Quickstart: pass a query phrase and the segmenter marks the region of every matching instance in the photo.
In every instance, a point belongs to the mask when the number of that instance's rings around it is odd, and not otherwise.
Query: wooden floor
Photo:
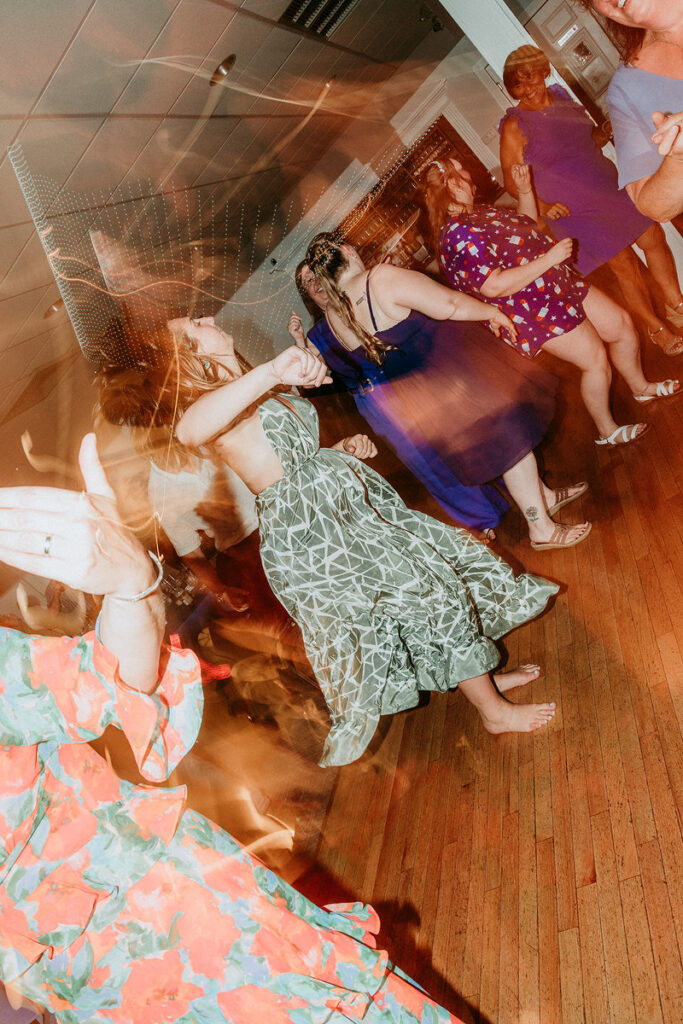
[[[498,551],[514,564],[561,582],[564,589],[549,612],[506,639],[510,665],[538,661],[544,673],[533,687],[533,699],[558,701],[558,713],[550,726],[530,735],[491,737],[481,729],[477,714],[460,694],[433,695],[428,706],[384,721],[386,734],[375,753],[339,771],[318,854],[319,864],[338,885],[378,908],[385,924],[381,940],[394,960],[463,1020],[508,1024],[683,1022],[681,943],[683,936],[683,857],[680,822],[683,805],[683,455],[681,449],[683,398],[639,407],[618,390],[615,407],[623,423],[642,418],[653,424],[649,434],[632,447],[616,451],[597,450],[573,380],[566,382],[560,428],[544,454],[550,484],[590,480],[590,494],[559,514],[563,522],[594,521],[588,541],[566,552],[533,552],[520,537],[519,515],[511,512],[499,533]],[[646,365],[654,379],[683,373],[683,361],[649,353]],[[529,689],[513,692],[513,699],[530,700]]]

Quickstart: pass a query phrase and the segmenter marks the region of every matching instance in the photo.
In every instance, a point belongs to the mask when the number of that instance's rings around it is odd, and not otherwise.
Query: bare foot
[[[540,675],[541,669],[540,665],[527,664],[505,673],[493,673],[493,679],[499,692],[502,693],[519,686],[526,685],[534,680]]]
[[[549,723],[556,711],[556,702],[537,704],[528,704],[518,705],[501,698],[493,715],[481,716],[484,726],[488,732],[495,734],[507,732],[529,732]]]

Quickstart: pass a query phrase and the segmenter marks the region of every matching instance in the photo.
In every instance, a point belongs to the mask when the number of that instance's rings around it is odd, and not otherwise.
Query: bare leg
[[[647,286],[641,270],[639,259],[631,248],[627,247],[609,260],[608,265],[617,277],[624,294],[628,301],[629,309],[645,324],[651,335],[657,333],[657,343],[664,346],[669,345],[675,336],[668,327],[658,316],[653,306]]]
[[[459,687],[467,698],[478,710],[485,728],[492,733],[515,732],[528,732],[547,724],[555,713],[556,706],[554,702],[550,703],[517,705],[508,701],[497,692],[488,675],[481,675],[461,682]]]
[[[580,388],[583,401],[599,432],[602,437],[609,437],[618,427],[611,413],[609,395],[611,380],[611,371],[605,348],[592,324],[587,319],[582,324],[558,338],[554,338],[546,342],[542,349],[578,367],[581,372]],[[588,294],[595,290],[591,288]]]
[[[610,298],[598,289],[591,286],[584,302],[584,308],[594,327],[607,346],[610,357],[614,365],[636,396],[656,394],[656,383],[649,383],[644,375],[641,364],[639,342],[630,316]]]
[[[635,242],[643,251],[648,267],[664,295],[665,300],[668,306],[675,308],[683,301],[674,258],[666,240],[664,232],[660,224],[653,224]]]
[[[547,542],[557,526],[547,513],[547,504],[554,492],[544,486],[539,477],[537,465],[533,452],[529,452],[525,457],[503,475],[503,479],[513,499],[523,513],[528,527],[530,539],[537,542]],[[573,541],[587,530],[588,524],[584,523],[571,527],[566,542]]]

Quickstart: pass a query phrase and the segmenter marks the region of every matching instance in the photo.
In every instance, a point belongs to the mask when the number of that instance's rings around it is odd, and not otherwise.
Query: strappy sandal
[[[637,423],[618,427],[612,434],[605,438],[602,437],[595,440],[595,446],[622,447],[634,442],[644,436],[649,429],[650,425],[645,423]]]
[[[580,543],[588,537],[593,525],[589,522],[581,534],[572,540],[567,539],[570,532],[574,527],[569,525],[561,524],[557,525],[548,541],[544,542],[530,541],[532,549],[537,550],[547,550],[572,547]]]
[[[551,516],[562,508],[580,497],[588,490],[589,484],[584,481],[572,486],[579,488],[576,492],[570,494],[570,487],[565,487],[554,489],[556,501],[554,505],[548,508],[548,515]]]
[[[648,335],[650,340],[666,355],[672,357],[677,356],[683,353],[683,337],[677,336],[666,346],[661,345],[655,340],[658,335],[666,329],[663,325],[655,331],[648,329]]]
[[[683,328],[683,300],[677,306],[673,307],[667,303],[665,306],[666,317],[670,324],[671,324],[676,328]]]
[[[674,396],[681,393],[681,386],[678,380],[671,379],[663,381],[657,382],[656,387],[656,391],[654,395],[633,395],[634,400],[640,403],[646,403],[661,398]]]

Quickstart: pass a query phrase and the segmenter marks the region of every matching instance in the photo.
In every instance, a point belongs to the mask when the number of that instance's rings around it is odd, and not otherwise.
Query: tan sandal
[[[531,547],[535,550],[547,550],[572,547],[580,543],[588,537],[593,525],[589,522],[581,534],[572,540],[567,539],[569,532],[576,527],[570,525],[560,524],[557,525],[548,541],[544,542],[530,541]]]
[[[671,342],[667,345],[661,345],[654,339],[665,330],[665,326],[663,325],[655,331],[648,329],[648,335],[650,340],[667,356],[674,357],[683,354],[683,337],[675,336]]]
[[[548,508],[548,515],[551,516],[562,508],[580,497],[587,491],[589,486],[588,482],[584,481],[572,486],[580,488],[575,492],[570,494],[570,487],[565,487],[554,489],[556,501],[552,507]]]

